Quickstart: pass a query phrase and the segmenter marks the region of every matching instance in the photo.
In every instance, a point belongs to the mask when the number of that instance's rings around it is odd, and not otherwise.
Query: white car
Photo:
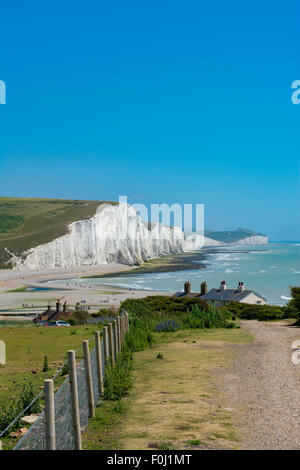
[[[49,321],[48,326],[65,326],[70,327],[70,324],[66,323],[68,322],[62,321],[53,321],[55,322],[50,322]]]

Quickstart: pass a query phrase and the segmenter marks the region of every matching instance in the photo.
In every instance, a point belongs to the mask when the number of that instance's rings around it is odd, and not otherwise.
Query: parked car
[[[70,324],[66,323],[68,322],[62,321],[53,321],[55,322],[50,322],[49,321],[48,326],[63,326],[70,327]]]

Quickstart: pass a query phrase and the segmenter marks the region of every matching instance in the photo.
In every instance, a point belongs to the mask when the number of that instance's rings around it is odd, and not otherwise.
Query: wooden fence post
[[[115,356],[115,360],[117,359],[118,351],[118,339],[117,324],[117,320],[113,320],[114,332],[114,348]]]
[[[96,352],[97,362],[98,382],[99,394],[102,395],[104,394],[103,372],[102,365],[102,358],[101,345],[100,332],[96,330],[95,335],[95,340]]]
[[[68,350],[69,369],[70,371],[69,375],[70,389],[71,394],[72,416],[73,428],[74,438],[75,450],[82,450],[81,434],[79,405],[78,396],[77,374],[76,365],[76,358],[74,350]]]
[[[89,413],[90,417],[94,417],[95,416],[95,412],[94,397],[93,391],[92,374],[90,356],[89,344],[88,340],[84,340],[83,343],[84,358],[85,368],[86,382],[88,398],[89,406]]]
[[[44,410],[45,414],[45,430],[46,450],[56,450],[55,433],[55,419],[54,396],[54,385],[52,379],[48,379],[44,381],[44,386],[45,408]]]
[[[122,343],[121,336],[121,318],[119,315],[117,318],[118,337],[118,348],[119,352],[121,351],[122,347],[121,348]]]
[[[104,359],[106,365],[106,360],[109,356],[109,350],[108,333],[108,328],[109,327],[105,326],[103,328],[103,333],[104,351]]]
[[[111,364],[113,368],[115,364],[114,351],[113,340],[112,327],[112,323],[109,323],[108,326],[108,334],[109,338],[110,350]]]
[[[128,332],[129,328],[129,323],[128,314],[126,311],[125,316],[125,333]]]

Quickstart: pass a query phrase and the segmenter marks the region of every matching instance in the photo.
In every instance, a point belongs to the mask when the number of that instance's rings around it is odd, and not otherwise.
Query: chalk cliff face
[[[185,237],[184,250],[185,251],[191,251],[198,250],[206,246],[221,246],[222,242],[212,239],[196,233],[191,233]]]
[[[253,235],[253,236],[245,238],[233,243],[227,243],[227,245],[236,245],[234,246],[241,245],[256,245],[267,244],[268,242],[268,237],[263,235]]]
[[[74,222],[69,227],[69,233],[46,244],[38,246],[24,253],[22,259],[15,257],[13,261],[17,269],[40,270],[58,267],[66,268],[78,266],[89,266],[116,262],[128,265],[137,265],[150,258],[156,257],[167,254],[200,249],[204,246],[211,246],[222,245],[222,243],[194,233],[187,235],[178,227],[169,227],[158,224],[153,224],[151,230],[142,222],[133,208],[126,204],[108,205],[99,206],[97,213],[91,219]]]

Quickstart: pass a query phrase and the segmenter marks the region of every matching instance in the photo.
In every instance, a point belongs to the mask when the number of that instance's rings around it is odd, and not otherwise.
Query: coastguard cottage
[[[219,288],[213,288],[208,291],[207,288],[207,284],[205,281],[201,283],[200,293],[191,292],[191,285],[189,281],[185,282],[184,287],[184,291],[175,293],[174,297],[200,298],[205,301],[209,304],[217,306],[222,306],[227,304],[231,302],[238,302],[250,304],[266,305],[266,299],[262,296],[252,290],[245,289],[244,282],[239,281],[237,289],[229,289],[224,280],[221,283]]]

